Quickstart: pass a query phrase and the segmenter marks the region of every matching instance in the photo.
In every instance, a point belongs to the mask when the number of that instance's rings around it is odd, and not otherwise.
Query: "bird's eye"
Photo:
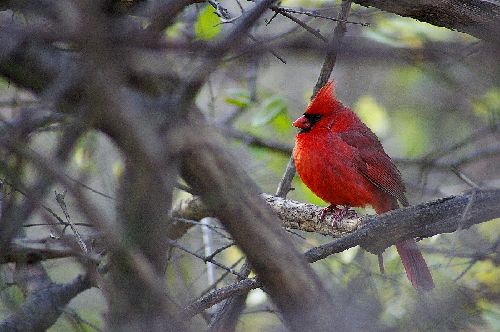
[[[318,114],[314,114],[304,113],[304,115],[306,118],[311,124],[312,125],[319,121],[321,117],[322,116]]]

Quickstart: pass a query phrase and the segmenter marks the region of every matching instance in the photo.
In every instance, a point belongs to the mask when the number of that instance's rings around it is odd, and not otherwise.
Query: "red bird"
[[[359,119],[357,115],[335,98],[333,94],[334,84],[330,81],[321,88],[303,115],[293,122],[293,125],[301,130],[297,135],[293,156],[297,172],[305,184],[320,198],[331,204],[327,209],[335,212],[336,219],[340,220],[347,214],[349,207],[363,207],[370,204],[378,214],[399,208],[398,201],[404,206],[409,205],[405,195],[405,188],[399,171],[385,152],[376,135]],[[396,246],[408,278],[417,290],[431,290],[434,286],[431,274],[413,238],[397,242]],[[344,208],[337,208],[338,204]]]

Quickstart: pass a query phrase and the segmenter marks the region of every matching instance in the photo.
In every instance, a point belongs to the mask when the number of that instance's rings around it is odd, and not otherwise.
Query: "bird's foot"
[[[330,213],[332,214],[332,219],[331,226],[333,227],[337,227],[338,226],[340,221],[345,218],[357,218],[357,214],[356,211],[346,206],[343,206],[339,207],[335,205],[331,205],[321,210],[320,221],[324,221],[325,216]]]

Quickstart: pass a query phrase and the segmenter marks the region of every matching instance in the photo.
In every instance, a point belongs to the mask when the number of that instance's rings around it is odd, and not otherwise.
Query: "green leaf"
[[[221,26],[219,17],[217,16],[214,9],[208,4],[199,14],[194,26],[195,33],[196,39],[206,40],[210,40],[217,36],[221,30]]]
[[[248,90],[242,89],[234,89],[229,92],[229,94],[224,100],[227,104],[236,106],[237,107],[244,108],[248,106],[250,102],[250,95]]]
[[[94,171],[96,167],[94,157],[96,149],[97,143],[98,145],[96,133],[88,133],[80,138],[77,143],[74,150],[73,155],[73,161],[77,167],[86,171]]]
[[[278,116],[279,114],[287,112],[287,105],[285,101],[281,97],[277,96],[274,96],[269,98],[264,101],[263,105],[253,118],[251,122],[253,126],[260,126],[268,123]]]
[[[295,133],[295,129],[292,125],[292,121],[286,112],[282,112],[276,116],[272,121],[271,124],[273,129],[275,129],[276,133],[279,134],[279,137],[285,137],[287,136],[283,136],[290,133]]]

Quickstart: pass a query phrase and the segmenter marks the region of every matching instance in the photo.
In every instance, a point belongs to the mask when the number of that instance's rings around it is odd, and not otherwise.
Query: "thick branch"
[[[75,296],[91,287],[90,279],[87,277],[79,276],[72,281],[66,284],[53,284],[39,264],[18,267],[21,271],[21,279],[17,282],[27,294],[26,301],[17,311],[0,323],[0,331],[44,331],[54,324],[60,315],[63,309]]]
[[[500,3],[495,1],[481,0],[444,0],[440,1],[426,0],[354,0],[352,1],[364,6],[373,6],[385,11],[412,18],[435,25],[467,33],[478,38],[500,44]]]
[[[330,226],[334,223],[334,219],[332,215],[326,215],[324,219],[320,220],[322,208],[314,205],[285,199],[275,196],[266,194],[259,195],[265,200],[282,221],[282,226],[287,228],[300,230],[308,232],[312,232],[335,237],[340,237],[357,229],[361,223],[359,219],[354,219],[344,220],[334,227]],[[214,216],[217,214],[212,212],[207,208],[199,197],[195,196],[179,201],[173,211],[173,215],[180,218],[192,220],[200,220],[205,217],[210,216]],[[181,226],[173,225],[185,233],[189,228],[196,225],[195,223],[182,222],[182,219],[177,222],[181,224]],[[177,235],[175,238],[181,237]]]
[[[357,231],[361,246],[372,252],[378,252],[394,244],[403,238],[416,237],[424,238],[444,233],[450,233],[457,230],[466,229],[476,224],[500,217],[500,189],[492,189],[490,190],[476,190],[468,192],[460,196],[452,196],[390,212],[379,216],[370,216],[362,221],[366,226]]]
[[[235,296],[244,294],[248,292],[249,290],[261,287],[261,283],[255,279],[244,279],[228,286],[221,288],[217,289],[203,297],[195,301],[184,309],[184,316],[187,318],[191,317],[212,306],[228,298]]]
[[[212,318],[209,324],[209,328],[208,332],[228,332],[235,331],[237,323],[238,323],[239,317],[245,308],[245,305],[248,294],[248,292],[231,298],[227,300],[219,306],[218,310]],[[245,278],[238,278],[238,281],[240,281],[247,278],[251,271],[249,263],[245,262],[240,270],[240,274],[245,276]]]
[[[381,215],[369,215],[359,219],[345,219],[335,226],[331,226],[333,219],[331,215],[326,215],[323,221],[319,220],[322,208],[315,205],[290,200],[267,194],[260,194],[281,220],[283,227],[337,237],[347,237],[346,234],[355,235],[357,239],[354,246],[361,244],[369,250],[375,252],[386,248],[405,238],[414,237],[426,238],[437,234],[454,232],[458,229],[464,229],[476,224],[488,221],[500,216],[500,189],[471,191],[459,196],[451,196],[392,211]],[[180,202],[175,210],[176,216],[197,220],[214,214],[208,210],[197,196]],[[470,200],[472,200],[465,217],[463,214]]]

